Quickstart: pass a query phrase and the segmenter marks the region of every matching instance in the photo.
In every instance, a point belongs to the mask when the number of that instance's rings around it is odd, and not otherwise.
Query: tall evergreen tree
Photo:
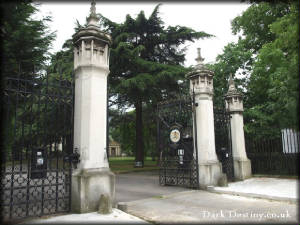
[[[38,10],[37,6],[30,0],[20,0],[22,1],[1,2],[2,22],[1,32],[2,42],[2,57],[1,61],[2,65],[2,73],[3,77],[7,76],[14,77],[20,76],[23,78],[31,78],[35,76],[35,72],[42,69],[45,65],[46,60],[49,59],[49,53],[48,51],[51,46],[51,42],[55,39],[55,33],[50,31],[47,23],[51,21],[51,17],[48,16],[41,19],[34,19],[33,16]]]
[[[26,88],[29,91],[38,88],[38,83],[41,83],[43,79],[43,73],[39,73],[45,68],[45,63],[49,56],[48,51],[51,45],[52,40],[55,38],[55,34],[48,29],[48,23],[51,21],[51,17],[45,17],[41,19],[35,19],[34,16],[38,9],[36,4],[29,0],[1,2],[1,28],[0,32],[1,38],[1,83],[3,90],[9,82],[10,89],[18,90]],[[26,129],[21,132],[22,129],[18,129],[19,124],[16,117],[26,123],[34,116],[39,117],[35,112],[31,112],[29,103],[24,96],[19,98],[12,94],[9,101],[16,105],[12,107],[5,102],[1,105],[1,111],[2,117],[6,116],[3,125],[4,130],[3,135],[4,151],[11,152],[13,142],[15,146],[20,146],[21,134],[23,132],[25,137],[28,132]],[[20,79],[33,80],[38,82],[26,82]],[[25,142],[27,137],[29,139],[33,137],[26,136],[22,141]],[[6,83],[8,77],[14,79]],[[32,129],[37,128],[34,124]],[[20,78],[17,80],[14,78]]]
[[[136,118],[136,139],[135,150],[136,154],[135,161],[143,164],[144,158],[143,123],[143,104],[155,103],[167,95],[168,91],[178,88],[177,80],[184,77],[186,70],[182,65],[185,59],[184,49],[179,47],[187,41],[193,41],[198,39],[212,36],[204,32],[197,32],[189,28],[181,26],[172,26],[164,27],[164,23],[159,16],[160,3],[155,8],[148,20],[142,10],[135,19],[127,15],[124,23],[118,24],[100,15],[103,27],[112,35],[113,43],[111,47],[110,69],[109,82],[116,97],[119,103],[125,103],[135,108]]]

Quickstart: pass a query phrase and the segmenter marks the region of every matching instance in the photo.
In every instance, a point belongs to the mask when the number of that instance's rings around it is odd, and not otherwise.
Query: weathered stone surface
[[[234,159],[234,170],[235,180],[244,180],[250,178],[252,175],[251,165],[251,161],[249,159],[243,160]]]
[[[229,84],[229,90],[225,96],[227,109],[231,115],[230,124],[231,128],[232,146],[232,151],[234,162],[234,175],[236,180],[243,180],[251,177],[252,174],[251,169],[251,163],[246,154],[246,150],[244,132],[243,109],[243,99],[242,95],[236,88],[231,74],[230,73]]]
[[[91,14],[88,18],[88,26],[81,29],[73,35],[74,55],[75,87],[74,127],[74,148],[78,148],[80,155],[80,162],[77,169],[73,171],[72,178],[72,189],[71,210],[76,213],[81,213],[94,212],[99,210],[99,197],[102,195],[108,196],[112,202],[115,195],[115,175],[110,171],[106,153],[107,143],[107,80],[109,72],[109,47],[111,40],[109,35],[101,31],[98,25],[95,10],[95,2],[93,2],[91,9]]]
[[[222,174],[219,179],[218,182],[218,186],[223,187],[227,187],[228,186],[227,175],[223,173]]]
[[[112,203],[109,195],[105,194],[101,194],[99,202],[99,208],[98,213],[103,214],[108,214],[112,213]]]
[[[111,203],[115,197],[115,175],[111,172],[109,168],[99,168],[97,169],[87,169],[77,170],[73,172],[72,179],[72,191],[71,208],[72,212],[77,213],[83,213],[94,212],[99,210],[99,197],[103,194],[109,196]]]
[[[200,49],[198,49],[198,57],[196,58],[197,64],[186,76],[190,81],[190,93],[195,93],[195,102],[197,106],[195,107],[196,119],[197,133],[197,137],[195,134],[197,141],[198,156],[199,170],[199,185],[201,189],[206,189],[207,186],[213,185],[217,185],[219,178],[222,173],[222,167],[218,160],[215,149],[215,135],[214,124],[213,101],[213,79],[214,73],[205,67],[203,63],[204,58],[202,58],[200,53]]]
[[[82,30],[95,31],[95,34],[91,34],[83,33],[79,39],[73,39],[74,51],[75,90],[74,124],[74,148],[78,148],[80,155],[80,163],[78,167],[83,169],[109,167],[106,154],[107,140],[106,128],[107,126],[107,80],[109,72],[109,44],[105,41],[97,36],[100,31],[96,30],[92,27],[87,26],[87,27],[80,29],[74,36],[78,35]]]
[[[220,162],[219,161],[216,161],[212,162],[205,162],[207,163],[201,162],[199,164],[199,185],[200,189],[204,189],[204,190],[209,186],[213,185],[214,186],[218,185],[218,181],[222,174],[222,166]]]

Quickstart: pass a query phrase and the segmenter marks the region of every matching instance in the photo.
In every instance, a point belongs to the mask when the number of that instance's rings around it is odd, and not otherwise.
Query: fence
[[[252,174],[259,174],[282,175],[298,175],[299,171],[299,132],[289,129],[283,129],[278,137],[263,139],[254,139],[246,136],[246,149],[248,158],[251,160],[252,170]]]

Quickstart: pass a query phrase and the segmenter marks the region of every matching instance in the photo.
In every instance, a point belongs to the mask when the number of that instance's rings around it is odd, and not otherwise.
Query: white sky
[[[179,25],[189,27],[197,31],[203,31],[207,33],[215,35],[217,37],[195,41],[195,43],[187,42],[188,48],[186,55],[186,66],[194,65],[197,52],[196,48],[200,47],[202,56],[205,58],[205,63],[213,62],[218,54],[221,54],[224,46],[230,42],[237,41],[237,37],[233,36],[231,32],[231,20],[246,10],[249,4],[236,2],[229,2],[221,3],[217,2],[209,3],[208,2],[202,3],[191,2],[187,3],[167,2],[163,2],[159,10],[160,16],[165,23],[165,26],[172,25],[172,26]],[[52,53],[60,50],[64,42],[74,34],[74,30],[76,19],[82,24],[84,24],[87,16],[89,15],[90,5],[91,1],[81,2],[66,2],[60,3],[56,1],[52,2],[41,2],[40,13],[36,16],[44,15],[52,15],[52,22],[49,24],[52,31],[57,31],[57,37],[53,44]],[[149,17],[158,2],[136,3],[131,2],[125,3],[104,3],[98,1],[96,5],[96,11],[113,21],[119,23],[124,22],[126,15],[130,14],[134,19],[141,10],[144,10],[146,17]]]

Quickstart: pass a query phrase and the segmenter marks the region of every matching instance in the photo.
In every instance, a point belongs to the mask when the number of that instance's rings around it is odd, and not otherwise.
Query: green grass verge
[[[109,163],[111,170],[115,173],[122,173],[133,172],[146,171],[150,171],[159,169],[159,167],[157,165],[157,161],[152,161],[151,157],[147,157],[144,161],[144,167],[142,168],[134,168],[134,157],[110,157],[109,159]]]
[[[147,157],[144,161],[144,167],[142,168],[135,168],[134,165],[134,161],[135,163],[134,157],[110,157],[109,160],[109,165],[111,170],[115,173],[125,173],[132,172],[147,171],[158,170],[160,166],[157,166],[157,161],[152,161],[152,157]],[[51,167],[52,169],[56,168],[56,159],[52,159],[51,162]],[[63,163],[61,157],[58,162],[58,168],[63,168]],[[27,160],[23,160],[21,165],[27,165]],[[16,161],[14,166],[20,165],[20,161]],[[12,162],[8,162],[7,161],[6,166],[11,166]],[[50,163],[48,160],[48,166],[47,164],[48,170],[50,167]],[[66,167],[68,164],[67,162]]]

